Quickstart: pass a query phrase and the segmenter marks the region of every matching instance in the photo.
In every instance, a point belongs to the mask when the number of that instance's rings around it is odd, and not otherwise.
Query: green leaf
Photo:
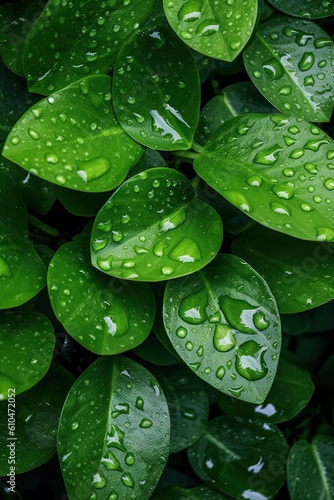
[[[288,447],[284,437],[280,430],[272,424],[267,424],[255,419],[249,420],[239,417],[221,416],[209,422],[201,438],[192,447],[188,448],[188,457],[191,465],[196,473],[203,481],[235,499],[241,500],[246,499],[272,500],[282,485],[285,479],[285,471]]]
[[[30,32],[26,42],[23,65],[30,91],[47,95],[85,77],[89,74],[108,73],[113,66],[120,48],[124,42],[149,16],[153,7],[153,0],[133,0],[126,2],[119,0],[110,0],[98,3],[94,0],[87,0],[78,4],[67,2],[56,0],[49,0],[48,4]]]
[[[282,332],[292,336],[297,336],[309,333],[330,331],[333,329],[334,319],[334,304],[332,300],[330,302],[311,310],[300,313],[292,314],[281,314]]]
[[[9,389],[14,389],[17,395],[29,389],[39,382],[48,370],[51,362],[55,341],[53,328],[51,323],[46,316],[32,311],[26,311],[16,309],[12,311],[4,311],[0,312],[0,344],[2,355],[0,362],[0,371],[1,375],[0,384],[0,400],[7,399]]]
[[[210,139],[194,163],[195,171],[211,186],[237,207],[262,224],[278,231],[306,240],[333,241],[334,237],[333,217],[334,211],[332,207],[334,183],[331,172],[334,167],[334,141],[316,126],[292,117],[279,114],[267,115],[251,114],[234,118],[222,125]]]
[[[311,21],[294,19],[281,15],[277,15],[260,26],[251,44],[244,52],[244,60],[246,69],[254,84],[273,105],[282,112],[287,112],[309,121],[316,122],[330,121],[334,104],[333,89],[334,44],[328,34],[316,24]]]
[[[128,282],[123,282],[99,272],[91,266],[89,252],[89,242],[78,240],[62,246],[57,252],[50,264],[48,274],[48,286],[51,303],[57,318],[61,322],[68,333],[82,345],[96,354],[117,354],[133,348],[142,343],[149,334],[154,321],[155,311],[155,304],[153,294],[148,284],[137,284],[130,286]]]
[[[307,242],[271,231],[263,227],[256,225],[233,241],[232,246],[233,252],[246,260],[260,273],[267,282],[274,296],[281,313],[296,313],[314,308],[334,299],[334,262],[332,256],[334,252],[334,244]]]
[[[242,50],[250,38],[257,18],[258,7],[257,0],[233,1],[221,3],[217,3],[211,0],[176,0],[172,2],[169,0],[163,0],[166,16],[170,24],[181,39],[192,48],[199,52],[214,58],[221,59],[225,61],[233,61]]]
[[[283,12],[290,15],[307,19],[316,19],[330,16],[334,14],[334,6],[331,1],[327,1],[311,2],[307,0],[295,0],[288,2],[285,0],[268,0],[274,7]]]
[[[277,373],[272,386],[264,402],[260,405],[253,405],[222,394],[219,397],[219,405],[223,412],[232,416],[240,416],[250,418],[257,418],[266,422],[277,423],[285,422],[290,420],[303,410],[309,402],[314,392],[314,385],[307,370],[297,365],[297,359],[290,353],[285,353],[280,359],[278,366]]]
[[[142,500],[149,499],[162,473],[168,456],[169,438],[169,420],[167,403],[159,385],[149,372],[134,361],[119,356],[110,358],[100,358],[91,365],[75,383],[69,393],[62,412],[58,436],[58,453],[66,487],[70,500],[82,500],[90,495],[97,500],[107,500],[113,497],[118,500],[128,500],[133,496]]]
[[[226,254],[219,254],[214,261],[201,271],[185,278],[169,282],[166,287],[164,302],[164,319],[166,330],[175,349],[186,364],[201,378],[220,391],[244,401],[260,404],[264,401],[269,391],[276,373],[281,344],[280,320],[276,304],[268,286],[261,276],[247,263],[235,256]]]
[[[297,441],[291,449],[288,459],[287,474],[289,491],[291,500],[303,500],[308,497],[326,500],[332,500],[334,493],[334,475],[333,471],[334,453],[334,437],[322,435],[316,435],[313,439],[311,444],[304,440]]]
[[[201,485],[191,489],[187,489],[179,487],[175,487],[165,488],[163,490],[159,491],[152,496],[152,500],[213,500],[231,500],[230,497],[225,496],[224,494],[205,485]]]
[[[177,171],[166,168],[153,168],[132,177],[128,180],[115,192],[96,217],[92,233],[92,248],[91,252],[92,262],[95,267],[112,276],[126,279],[144,281],[161,281],[192,273],[203,267],[214,258],[218,251],[222,240],[222,227],[220,218],[214,210],[196,197],[188,179]]]
[[[128,175],[130,177],[143,171],[156,167],[166,167],[167,164],[162,155],[158,151],[150,149],[146,149],[144,153],[134,167],[132,167]]]
[[[91,76],[64,89],[41,101],[24,114],[10,132],[3,150],[4,156],[34,174],[53,183],[80,191],[95,192],[109,191],[118,186],[125,178],[129,170],[138,160],[143,152],[142,147],[136,143],[122,130],[115,117],[110,102],[111,77],[107,76]]]
[[[15,446],[15,472],[19,474],[29,471],[41,465],[50,459],[56,452],[56,438],[58,424],[62,407],[69,390],[74,381],[74,377],[60,365],[53,364],[46,376],[34,387],[25,393],[15,397],[15,404],[9,404],[13,401],[0,403],[0,442],[1,446],[0,459],[0,475],[5,476],[9,472],[8,453],[9,449],[7,446],[10,442],[10,436],[16,437]],[[10,409],[15,420],[15,430],[13,434],[9,434],[8,419]]]
[[[177,366],[168,368],[161,369],[154,372],[160,383],[166,397],[170,414],[171,424],[170,452],[175,453],[180,451],[195,443],[201,435],[207,421],[209,412],[209,401],[203,384],[201,380],[190,372],[185,366]]]
[[[174,365],[179,363],[178,359],[166,349],[160,340],[152,333],[144,342],[133,350],[135,354],[145,361],[156,365],[163,366],[169,366]]]
[[[66,209],[68,211],[75,215],[88,217],[91,216],[95,216],[104,204],[107,201],[111,194],[110,192],[94,193],[86,193],[77,191],[59,186],[55,186],[55,190],[57,197],[62,204]]]
[[[116,115],[124,130],[136,141],[152,149],[171,150],[185,150],[190,148],[199,119],[200,97],[200,86],[199,77],[195,62],[190,52],[168,26],[151,25],[136,32],[120,51],[115,67],[113,79],[113,97]]]

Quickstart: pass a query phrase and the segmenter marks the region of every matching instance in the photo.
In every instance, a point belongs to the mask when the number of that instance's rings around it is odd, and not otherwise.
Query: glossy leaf
[[[200,101],[200,85],[198,72],[193,58],[190,52],[168,26],[151,25],[139,31],[124,45],[119,54],[115,67],[113,79],[113,97],[116,115],[124,130],[136,141],[152,149],[171,150],[185,150],[191,147],[194,133],[198,124]]]
[[[225,254],[219,254],[214,261],[201,271],[185,278],[169,282],[166,287],[164,302],[164,323],[171,342],[182,359],[198,376],[220,391],[244,401],[260,404],[264,401],[269,391],[276,373],[281,343],[280,321],[276,304],[267,284],[251,266],[236,256]]]
[[[205,485],[201,485],[191,489],[189,489],[178,487],[174,487],[166,488],[156,493],[152,496],[152,500],[213,500],[230,500],[230,497],[225,496],[224,494]]]
[[[262,224],[278,231],[306,240],[334,241],[333,212],[332,206],[334,183],[331,172],[334,166],[334,141],[316,126],[281,114],[267,115],[251,114],[231,119],[220,127],[213,135],[194,163],[195,171],[211,186],[237,207]]]
[[[244,60],[246,69],[254,84],[273,105],[282,112],[292,114],[309,121],[316,122],[330,121],[334,104],[333,85],[334,44],[328,34],[316,24],[311,21],[294,19],[277,15],[260,26],[251,44],[244,52]]]
[[[125,3],[121,0],[114,0],[97,4],[95,0],[87,0],[80,4],[75,4],[74,9],[72,3],[56,0],[49,0],[46,7],[30,32],[26,42],[23,65],[30,91],[47,95],[85,77],[89,74],[108,73],[113,66],[120,48],[124,42],[138,27],[144,23],[151,13],[153,5],[153,0],[132,0]]]
[[[330,16],[334,14],[334,6],[332,2],[324,0],[322,1],[311,2],[307,0],[294,0],[290,2],[283,0],[268,0],[274,7],[283,12],[290,15],[307,19],[316,19]]]
[[[253,227],[233,241],[232,246],[233,252],[246,260],[264,277],[273,293],[281,313],[297,313],[316,307],[334,299],[334,263],[333,259],[334,249],[334,243],[307,242],[272,231],[260,226]]]
[[[264,423],[256,419],[249,420],[239,417],[221,416],[209,422],[202,436],[192,447],[188,448],[188,458],[195,472],[203,481],[235,499],[240,500],[247,499],[272,500],[282,485],[285,479],[285,471],[288,448],[284,437],[280,430],[271,424]]]
[[[11,436],[16,437],[15,447],[16,455],[15,472],[19,474],[29,471],[41,465],[50,459],[56,452],[56,437],[58,424],[62,407],[69,390],[74,381],[74,377],[66,370],[59,365],[51,365],[50,369],[44,378],[30,390],[16,397],[15,402],[15,430],[12,435],[8,426],[8,408],[13,411],[14,407],[5,402],[0,402],[0,442],[1,446],[0,459],[0,475],[5,476],[9,471],[8,456],[8,446]]]
[[[308,497],[326,500],[331,500],[334,495],[334,474],[333,470],[334,454],[334,438],[329,436],[321,435],[317,435],[313,439],[311,444],[304,440],[297,441],[292,448],[289,455],[287,473],[289,491],[291,500],[303,500]]]
[[[185,366],[167,368],[154,371],[160,383],[166,397],[170,414],[171,424],[170,452],[175,453],[180,451],[195,443],[202,433],[207,422],[209,411],[209,402],[204,385],[200,379],[194,375]]]
[[[292,336],[297,336],[314,332],[324,332],[332,330],[334,322],[334,301],[330,301],[330,302],[316,308],[301,313],[291,314],[281,314],[282,330],[285,333]]]
[[[132,495],[143,500],[149,499],[162,473],[168,456],[169,436],[169,420],[167,403],[159,385],[149,372],[134,361],[122,357],[100,358],[91,365],[75,383],[69,393],[62,412],[58,436],[58,453],[67,491],[70,500],[80,500],[91,495],[97,500],[114,498],[118,500],[129,500]],[[79,462],[81,467],[76,467]]]
[[[75,215],[88,217],[91,216],[95,216],[110,196],[111,192],[93,193],[86,193],[77,191],[59,186],[55,186],[55,190],[57,197],[62,204],[66,209],[68,211]]]
[[[222,231],[221,220],[216,212],[197,198],[188,180],[179,172],[165,168],[153,168],[132,177],[128,180],[115,192],[96,217],[92,233],[92,262],[95,267],[110,275],[126,279],[144,281],[160,281],[192,273],[203,267],[214,258],[218,251],[222,240]]]
[[[51,362],[55,340],[52,325],[45,315],[30,311],[21,311],[17,309],[11,311],[4,311],[0,313],[0,347],[3,354],[0,361],[0,400],[7,399],[9,389],[15,389],[16,396],[17,395],[27,390],[35,385],[47,372]]]
[[[86,348],[97,354],[116,354],[130,349],[142,343],[150,332],[155,317],[155,304],[152,291],[147,284],[138,284],[130,286],[127,282],[122,282],[96,270],[91,266],[89,252],[89,242],[79,240],[64,245],[59,249],[50,264],[48,274],[48,286],[51,303],[57,318],[63,325],[67,332]]]
[[[219,407],[227,414],[233,416],[240,416],[250,418],[257,418],[266,422],[277,423],[286,422],[293,418],[304,409],[310,400],[314,391],[314,385],[307,370],[299,366],[296,358],[289,353],[289,356],[283,354],[279,362],[276,376],[272,386],[264,402],[260,405],[253,405],[222,394],[219,397]]]
[[[144,153],[134,167],[132,167],[128,175],[130,177],[143,171],[156,167],[166,167],[167,164],[162,155],[158,151],[150,149],[146,149]]]
[[[24,114],[10,132],[3,150],[4,156],[34,174],[53,183],[80,191],[95,192],[109,191],[119,185],[125,178],[129,170],[138,160],[143,152],[143,148],[128,137],[117,122],[110,103],[111,97],[110,91],[111,83],[110,76],[92,76],[74,84],[41,101]]]
[[[235,1],[231,2],[217,3],[211,0],[176,0],[172,2],[168,0],[163,0],[165,12],[168,20],[175,31],[184,42],[192,48],[199,52],[214,58],[221,59],[225,61],[233,61],[242,50],[250,38],[257,18],[258,5],[256,0]]]

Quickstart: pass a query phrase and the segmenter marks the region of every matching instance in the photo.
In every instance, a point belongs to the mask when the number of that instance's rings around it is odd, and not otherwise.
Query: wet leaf
[[[216,212],[197,198],[188,180],[179,172],[165,168],[153,168],[130,178],[115,192],[96,217],[92,233],[92,243],[91,254],[93,266],[109,275],[131,280],[148,281],[162,281],[194,272],[203,267],[214,258],[218,251],[222,240],[222,227],[220,218]]]
[[[188,458],[194,470],[203,481],[235,499],[242,500],[246,498],[251,499],[263,499],[272,500],[282,485],[285,479],[285,471],[288,447],[284,437],[280,430],[272,424],[264,423],[256,419],[249,420],[239,417],[221,416],[209,422],[202,436],[192,447],[188,448]]]
[[[312,122],[318,122],[329,121],[334,107],[333,84],[334,44],[328,34],[316,24],[311,21],[294,19],[281,15],[277,15],[260,26],[251,44],[244,52],[244,60],[246,69],[254,84],[273,105],[282,112],[288,113]]]
[[[46,316],[32,311],[27,311],[16,309],[12,311],[0,311],[0,344],[2,355],[0,362],[0,370],[1,374],[0,383],[0,400],[7,399],[9,389],[15,389],[15,394],[17,395],[29,389],[39,382],[48,370],[52,359],[53,349],[55,342],[53,328],[51,323]]]
[[[278,231],[306,240],[334,241],[333,214],[332,202],[333,198],[334,181],[331,171],[334,167],[334,141],[315,125],[294,118],[279,114],[267,115],[251,114],[230,119],[216,131],[194,163],[195,170],[205,181],[234,205],[262,224]]]
[[[100,358],[94,362],[75,383],[69,393],[62,412],[58,436],[58,452],[67,490],[70,500],[78,500],[92,495],[97,500],[114,498],[118,500],[129,500],[132,495],[143,500],[149,499],[164,469],[168,455],[169,441],[169,419],[167,403],[159,385],[149,372],[134,361],[119,356]]]
[[[201,378],[220,391],[238,398],[243,401],[260,404],[264,401],[269,391],[276,373],[281,344],[280,320],[276,304],[267,284],[249,264],[235,256],[226,254],[219,254],[214,261],[201,271],[182,279],[170,281],[166,287],[164,302],[164,323],[170,339],[176,351],[187,365]]]
[[[123,282],[98,271],[91,266],[89,252],[89,242],[78,240],[62,246],[57,252],[50,264],[48,274],[48,287],[52,306],[57,317],[69,334],[85,347],[96,354],[117,354],[133,348],[142,343],[149,334],[154,321],[155,311],[155,304],[153,294],[148,284],[137,284],[130,286],[128,282]]]
[[[307,19],[316,19],[330,16],[334,14],[334,6],[331,1],[326,0],[314,2],[311,2],[307,0],[294,0],[290,2],[286,2],[285,0],[268,0],[274,7],[283,12],[290,15]]]
[[[89,0],[75,5],[71,2],[55,0],[49,0],[45,9],[30,32],[26,42],[23,65],[30,91],[47,95],[87,76],[100,73],[105,74],[109,72],[115,61],[120,48],[124,42],[149,16],[153,7],[153,0],[112,0],[97,3],[93,0]]]
[[[200,86],[199,77],[195,62],[190,52],[168,26],[151,25],[138,31],[123,47],[119,54],[115,67],[113,85],[113,97],[116,115],[124,130],[136,141],[152,149],[171,150],[185,150],[191,147],[194,133],[198,124],[200,101]]]
[[[318,242],[308,242],[287,236],[277,232],[273,232],[261,226],[254,226],[233,241],[232,248],[234,253],[247,260],[263,277],[267,282],[276,300],[280,313],[295,313],[314,308],[334,299],[334,263],[333,259],[334,249],[334,244]]]
[[[159,491],[152,496],[152,500],[213,500],[230,500],[230,497],[225,496],[224,494],[205,485],[201,485],[191,489],[176,487],[164,488],[163,490]]]
[[[163,0],[166,16],[170,24],[181,39],[192,48],[199,52],[214,58],[226,61],[233,61],[242,50],[250,38],[257,18],[258,5],[256,0],[229,0],[223,3],[215,2],[208,0],[176,0],[172,2],[169,0]]]
[[[122,182],[130,169],[138,160],[143,152],[142,147],[136,143],[122,130],[115,117],[110,103],[111,97],[111,80],[109,76],[91,76],[64,89],[41,101],[24,114],[10,132],[3,150],[3,156],[16,163],[30,172],[53,183],[79,191],[96,192],[110,191]]]

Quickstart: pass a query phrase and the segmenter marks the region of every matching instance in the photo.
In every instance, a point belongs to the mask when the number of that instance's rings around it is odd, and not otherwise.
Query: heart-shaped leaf
[[[233,204],[262,224],[278,231],[306,240],[333,241],[334,237],[333,217],[334,213],[333,203],[334,176],[330,173],[334,167],[334,141],[316,126],[292,117],[279,114],[267,115],[251,114],[234,118],[222,125],[210,139],[194,163],[195,170],[206,182]]]
[[[255,226],[235,239],[232,244],[232,251],[249,262],[266,280],[277,302],[280,313],[297,313],[316,307],[334,299],[334,263],[333,259],[334,249],[334,244],[318,242],[307,242],[272,231],[260,226]]]
[[[23,65],[30,91],[47,95],[83,78],[88,74],[108,73],[113,66],[120,48],[124,42],[149,16],[153,7],[153,0],[132,0],[128,2],[121,0],[110,0],[98,3],[94,0],[86,0],[78,4],[65,1],[49,0],[46,7],[30,32],[26,41]]]
[[[175,487],[165,488],[163,490],[159,491],[152,496],[152,500],[213,500],[230,500],[230,497],[225,496],[224,494],[205,485],[201,485],[191,489],[187,489],[179,487]]]
[[[307,0],[295,0],[287,2],[286,0],[268,0],[269,3],[279,10],[293,16],[299,17],[307,19],[316,19],[330,16],[334,14],[334,5],[331,1],[325,0],[316,2]]]
[[[111,104],[111,78],[107,76],[91,76],[64,89],[41,101],[24,114],[10,132],[3,150],[4,156],[34,174],[53,183],[80,191],[94,192],[109,191],[119,185],[125,178],[129,170],[138,160],[143,152],[143,148],[132,140],[120,127],[113,112]]]
[[[57,318],[63,325],[67,332],[86,348],[97,354],[117,354],[133,348],[142,343],[149,334],[154,321],[155,311],[154,296],[148,284],[135,284],[130,287],[128,282],[123,282],[98,271],[91,266],[89,252],[89,243],[84,240],[78,240],[64,245],[59,249],[50,264],[48,274],[48,285],[51,303]]]
[[[330,500],[334,497],[334,474],[333,470],[334,456],[334,440],[333,436],[317,435],[313,439],[311,444],[303,439],[295,443],[290,452],[288,459],[287,473],[288,485],[291,500],[303,500],[307,498]]]
[[[168,455],[169,443],[169,419],[167,402],[158,383],[147,370],[132,360],[119,356],[100,358],[91,365],[75,383],[69,393],[62,412],[58,435],[58,453],[67,491],[70,500],[80,500],[91,496],[97,500],[115,499],[120,500],[129,500],[131,496],[143,500],[149,499],[164,469]]]
[[[195,50],[208,56],[226,61],[233,61],[242,50],[250,38],[257,18],[258,6],[257,0],[252,0],[220,2],[216,2],[212,0],[163,0],[165,12],[168,20],[175,31],[184,42]]]
[[[190,52],[168,26],[151,25],[136,32],[120,51],[115,67],[113,79],[113,97],[116,115],[124,130],[136,141],[152,149],[171,150],[181,150],[190,149],[199,118],[200,98],[200,86],[199,77],[195,62]]]
[[[55,341],[53,328],[51,323],[46,316],[32,311],[16,310],[1,311],[0,316],[0,347],[3,354],[0,360],[0,400],[7,399],[9,389],[15,389],[15,394],[17,395],[27,390],[35,385],[47,372],[51,362]]]
[[[309,121],[316,122],[329,121],[334,107],[333,86],[334,43],[326,32],[316,24],[311,21],[295,19],[277,15],[261,25],[249,47],[244,51],[244,60],[246,69],[254,84],[273,105],[282,112],[286,112]]]
[[[59,365],[54,364],[42,380],[30,390],[16,397],[13,405],[11,398],[9,402],[0,402],[0,475],[5,476],[8,472],[9,462],[8,445],[13,437],[13,443],[15,437],[15,472],[19,474],[29,471],[41,465],[50,459],[56,452],[56,438],[58,424],[62,407],[69,390],[74,381],[74,377],[66,370]],[[15,422],[11,419],[8,427],[8,419],[11,415]],[[10,399],[13,393],[9,392]]]
[[[285,480],[285,471],[288,447],[284,437],[280,430],[272,424],[264,423],[256,419],[249,420],[238,417],[223,416],[214,419],[208,423],[202,436],[192,447],[188,448],[188,457],[191,465],[199,477],[206,483],[238,500],[250,499],[267,500],[273,499]]]
[[[192,273],[203,267],[214,258],[220,247],[222,239],[222,227],[220,218],[216,212],[197,198],[187,178],[177,171],[166,168],[153,168],[131,177],[114,193],[96,217],[92,233],[92,262],[94,266],[110,275],[131,280],[148,281],[160,281]]]
[[[182,359],[197,375],[220,391],[245,401],[258,404],[264,401],[269,391],[276,373],[281,343],[280,319],[275,301],[268,286],[261,276],[248,264],[236,256],[220,253],[213,262],[195,274],[167,283],[164,300],[164,319],[166,330],[175,349]]]

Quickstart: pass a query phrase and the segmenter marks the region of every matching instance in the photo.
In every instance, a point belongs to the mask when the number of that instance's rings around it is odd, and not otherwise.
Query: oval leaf
[[[224,2],[215,2],[211,0],[177,0],[173,1],[167,0],[163,0],[165,12],[168,20],[175,31],[184,42],[192,48],[201,53],[217,59],[228,61],[233,61],[242,50],[250,38],[257,18],[258,5],[256,0],[240,0]]]
[[[153,293],[147,284],[130,284],[109,277],[91,267],[88,242],[79,240],[64,245],[59,249],[50,264],[48,274],[48,285],[51,303],[57,317],[68,333],[86,348],[97,354],[116,354],[133,348],[142,343],[149,334],[154,321],[155,311],[155,305]]]
[[[114,498],[118,500],[128,500],[132,496],[145,500],[150,497],[163,471],[168,456],[169,436],[169,420],[167,403],[158,383],[148,371],[132,360],[122,357],[100,358],[91,365],[75,383],[69,393],[62,412],[58,435],[58,453],[66,487],[70,500],[80,500],[90,495],[97,500]]]
[[[220,218],[216,212],[197,198],[187,178],[177,171],[166,168],[153,168],[132,177],[128,180],[115,192],[96,217],[92,233],[92,263],[96,268],[116,277],[142,281],[161,281],[191,273],[203,267],[214,258],[218,251],[222,240],[222,227]]]
[[[298,238],[309,240],[330,241],[334,240],[333,209],[334,176],[330,173],[334,166],[334,141],[316,126],[281,114],[267,115],[251,114],[232,119],[220,127],[212,137],[194,163],[195,170],[206,182],[233,204],[263,225]]]
[[[190,52],[168,26],[150,26],[138,31],[123,47],[118,57],[115,67],[113,85],[113,97],[116,115],[125,131],[138,142],[152,149],[171,150],[182,150],[191,148],[194,133],[198,124],[200,103],[200,86],[199,77],[195,62]]]
[[[292,19],[285,16],[275,16],[259,28],[251,44],[244,52],[244,60],[246,69],[254,84],[273,105],[282,112],[286,112],[297,116],[309,121],[316,122],[330,121],[334,103],[333,67],[334,63],[334,44],[329,35],[316,24],[311,21]]]
[[[231,500],[230,497],[225,496],[224,494],[205,485],[201,485],[191,489],[187,489],[179,487],[175,487],[165,488],[163,490],[159,491],[152,496],[152,500],[213,500]]]
[[[169,282],[166,287],[164,302],[164,319],[166,330],[175,349],[182,359],[197,375],[220,391],[248,402],[261,403],[265,400],[276,372],[281,342],[280,322],[276,304],[267,284],[250,265],[233,255],[219,254],[214,261],[203,270],[185,278]]]
[[[311,2],[308,0],[295,0],[288,2],[285,0],[268,0],[269,3],[279,10],[293,16],[309,19],[316,19],[330,16],[334,14],[334,5],[331,1],[327,1]]]

